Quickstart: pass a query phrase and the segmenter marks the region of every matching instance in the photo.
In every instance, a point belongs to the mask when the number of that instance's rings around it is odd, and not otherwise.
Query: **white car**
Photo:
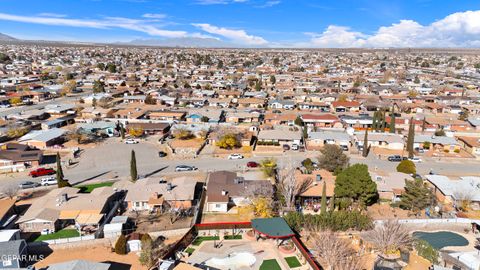
[[[407,159],[415,163],[419,163],[422,162],[422,159],[417,157],[415,157]]]
[[[126,139],[125,142],[125,144],[138,144],[139,142],[137,140],[133,139]]]
[[[239,154],[230,154],[228,157],[229,160],[239,159],[243,159],[244,157],[243,155]]]
[[[46,177],[42,178],[40,184],[43,186],[57,185],[58,184],[57,180],[55,176],[48,176],[50,177]]]

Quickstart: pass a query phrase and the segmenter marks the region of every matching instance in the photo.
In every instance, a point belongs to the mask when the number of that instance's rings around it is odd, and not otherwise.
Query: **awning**
[[[80,214],[76,219],[76,223],[80,225],[95,225],[99,224],[101,219],[103,218],[103,214]]]

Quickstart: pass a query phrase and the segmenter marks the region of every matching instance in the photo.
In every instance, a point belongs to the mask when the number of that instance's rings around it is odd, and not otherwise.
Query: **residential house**
[[[74,224],[82,228],[86,226],[91,227],[97,227],[103,219],[105,214],[112,209],[117,197],[117,192],[111,187],[102,187],[94,189],[91,193],[80,193],[80,189],[71,187],[65,187],[52,190],[44,196],[37,199],[20,218],[16,222],[19,226],[22,232],[40,232],[45,229],[53,232],[63,228],[65,226]]]
[[[461,147],[467,151],[469,153],[475,156],[480,156],[480,138],[476,137],[469,137],[461,136],[457,138],[459,143]]]
[[[305,143],[308,150],[317,150],[321,148],[327,144],[334,144],[339,146],[343,146],[349,148],[351,145],[351,137],[342,129],[340,130],[321,130],[314,132],[309,132]]]
[[[31,166],[37,166],[41,164],[43,157],[43,151],[40,150],[28,145],[16,143],[6,143],[0,147],[0,171],[6,172],[24,170],[26,165]]]
[[[302,193],[298,196],[300,200],[300,203],[304,212],[309,211],[317,212],[320,210],[324,184],[326,185],[325,196],[326,194],[327,202],[334,196],[335,181],[336,177],[330,172],[323,169],[319,170],[315,170],[310,173],[301,173],[298,169],[295,173],[295,176],[298,181],[311,181],[311,185]]]
[[[226,113],[225,117],[225,121],[228,123],[233,123],[237,124],[244,123],[258,123],[259,121],[260,115],[259,113],[251,112],[244,112],[238,111],[240,112],[234,112],[230,111]]]
[[[277,145],[287,145],[292,146],[293,144],[300,145],[302,141],[302,133],[300,130],[294,131],[296,130],[280,129],[273,129],[271,130],[260,130],[256,140],[258,140],[257,145],[267,144],[269,143],[273,143]]]
[[[44,149],[51,146],[64,143],[64,136],[66,132],[64,129],[56,128],[46,130],[33,130],[16,140],[20,143],[35,147],[40,149]]]
[[[10,199],[6,198],[7,199],[1,199],[0,202],[0,229],[2,229],[11,228],[13,224],[14,226],[13,220],[17,217],[17,213],[15,203],[16,202],[14,199]]]
[[[295,101],[291,100],[270,100],[268,103],[268,107],[271,109],[278,109],[291,110],[295,109],[296,106]]]
[[[475,210],[480,210],[480,177],[461,177],[457,180],[453,180],[446,176],[440,175],[426,175],[425,177],[429,183],[432,188],[434,189],[434,193],[439,201],[444,203],[456,205],[460,201],[464,200],[465,197],[468,197],[470,202],[470,207]]]
[[[147,114],[147,118],[153,120],[173,121],[181,121],[185,120],[186,112],[182,111],[180,111],[160,110],[162,111],[152,111]]]
[[[47,268],[43,269],[38,269],[41,270],[113,270],[116,268],[109,263],[105,262],[93,262],[85,260],[72,260],[70,261],[62,262],[60,263],[50,264]]]
[[[284,125],[293,126],[298,116],[296,113],[266,113],[264,116],[264,120],[265,124],[274,125]]]
[[[304,124],[308,126],[308,127],[317,128],[339,128],[343,127],[343,126],[338,117],[334,115],[330,114],[303,114],[301,117]]]
[[[430,145],[430,149],[441,149],[445,151],[452,151],[452,152],[460,149],[460,145],[455,138],[451,137],[443,136],[427,135],[419,134],[421,135],[416,135],[414,138],[414,148],[425,148],[425,143],[428,143]]]
[[[18,269],[24,267],[26,267],[29,262],[27,259],[28,250],[26,241],[24,239],[12,241],[4,242],[0,242],[0,269]]]
[[[265,99],[257,98],[241,98],[237,99],[238,108],[264,108],[265,106]]]
[[[170,129],[170,124],[166,123],[158,123],[138,122],[129,122],[126,127],[128,133],[132,129],[142,130],[144,134],[151,135],[162,135],[162,136],[168,133]]]
[[[189,123],[201,123],[199,122],[217,123],[223,121],[224,115],[224,111],[222,110],[213,110],[206,109],[202,110],[190,110],[187,116],[186,117],[186,122]]]
[[[162,211],[170,209],[177,209],[182,208],[186,209],[192,207],[194,204],[196,182],[189,177],[178,177],[171,180],[167,181],[162,178],[154,177],[140,179],[133,183],[129,181],[122,181],[114,183],[114,187],[127,191],[127,195],[125,201],[127,209],[132,210],[140,211],[144,210],[151,211],[157,210]]]
[[[258,192],[263,191],[273,193],[273,187],[270,181],[264,180],[248,180],[234,172],[224,171],[217,171],[209,174],[207,182],[205,207],[204,211],[209,212],[216,212],[227,213],[233,206],[245,206],[250,204],[248,197],[254,192]]]
[[[404,140],[403,136],[398,134],[392,133],[385,133],[387,132],[380,133],[374,132],[370,132],[367,137],[369,146],[373,147],[377,147],[384,148],[392,150],[404,150]],[[364,142],[365,132],[363,131],[361,132],[355,132],[353,137],[356,145],[363,147]]]
[[[356,101],[336,101],[332,102],[332,107],[333,111],[338,113],[345,112],[359,112],[360,110],[360,103]]]
[[[399,201],[402,193],[404,192],[405,182],[406,180],[413,181],[413,177],[408,174],[403,173],[399,172],[389,171],[390,172],[384,171],[380,171],[377,170],[373,171],[369,171],[373,181],[376,183],[379,196],[380,199],[391,200],[389,201],[395,202]]]

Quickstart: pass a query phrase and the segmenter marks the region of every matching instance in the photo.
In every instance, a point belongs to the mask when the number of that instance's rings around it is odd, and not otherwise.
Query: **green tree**
[[[304,166],[305,168],[310,174],[314,169],[314,168],[312,160],[310,158],[306,158],[308,159],[303,160],[301,164],[302,164],[303,168]]]
[[[96,66],[97,68],[103,71],[104,69],[105,71],[105,64],[103,63],[98,63]]]
[[[120,255],[124,255],[127,254],[127,243],[126,238],[122,233],[117,240],[115,244],[115,253]]]
[[[223,61],[221,60],[219,60],[217,64],[217,68],[220,69],[222,69],[224,65]]]
[[[349,161],[349,156],[345,155],[343,151],[339,146],[331,144],[326,144],[320,151],[322,155],[318,159],[320,168],[333,172],[339,169],[343,169],[348,165]]]
[[[258,91],[262,90],[262,88],[261,81],[258,80],[255,85],[255,90]]]
[[[207,121],[208,123],[210,119],[206,116],[202,116],[201,118],[201,122],[207,123]]]
[[[423,181],[422,179],[418,179],[411,180],[405,180],[405,186],[404,188],[405,192],[401,195],[401,199],[399,203],[399,207],[403,209],[410,210],[417,212],[422,210],[431,205],[434,196],[431,191]]]
[[[368,135],[368,128],[365,129],[364,140],[363,144],[362,155],[363,157],[367,157],[369,152]]]
[[[349,167],[348,167],[341,172],[337,177],[335,183],[335,190],[334,188],[335,197],[341,199],[343,198],[349,200],[353,203],[363,207],[364,206],[368,206],[376,202],[378,198],[378,195],[376,183],[372,179],[368,170],[368,166],[364,164],[355,164]]]
[[[409,159],[414,157],[414,146],[415,126],[413,119],[413,116],[410,120],[409,128],[408,132],[407,141],[407,149]]]
[[[397,166],[396,168],[397,172],[400,172],[408,174],[415,174],[416,172],[416,168],[415,163],[409,160],[402,160]]]
[[[104,83],[98,80],[95,80],[93,86],[93,92],[96,93],[100,93],[105,92],[105,88]]]
[[[321,213],[326,213],[327,209],[327,204],[326,187],[326,183],[324,180],[323,185],[322,191],[321,206]]]
[[[300,116],[296,116],[298,117],[294,120],[294,124],[298,126],[303,126],[303,123],[304,125],[302,118]]]
[[[427,125],[426,120],[426,118],[424,117],[422,121],[422,132],[425,132],[426,128],[426,123]]]
[[[124,138],[125,140],[125,129],[123,125],[123,124],[118,125],[120,126],[120,133],[122,141]]]
[[[274,85],[275,85],[276,81],[276,77],[273,75],[271,75],[270,78],[270,83]]]
[[[117,71],[116,65],[113,63],[108,63],[107,66],[107,70],[111,73],[116,73]]]
[[[392,111],[390,120],[389,131],[391,133],[396,133],[395,121],[396,119],[395,115],[394,106],[392,106]]]
[[[133,149],[131,152],[130,170],[131,181],[134,182],[138,179],[138,175],[137,168],[136,157],[135,152]]]
[[[149,234],[147,233],[148,234],[144,234],[141,238],[141,251],[139,259],[140,263],[145,266],[150,267],[153,265],[153,241]]]

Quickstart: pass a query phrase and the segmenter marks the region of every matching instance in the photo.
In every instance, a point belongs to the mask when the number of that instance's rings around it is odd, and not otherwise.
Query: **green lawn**
[[[259,270],[281,270],[281,268],[277,261],[274,259],[270,259],[272,260],[264,260],[260,266]]]
[[[197,237],[193,242],[192,245],[198,246],[204,241],[208,241],[219,240],[219,236],[201,236]]]
[[[195,249],[190,247],[186,249],[185,252],[190,255],[195,251]]]
[[[223,239],[228,240],[238,240],[242,239],[242,235],[227,235],[223,237],[225,238]]]
[[[285,257],[285,259],[290,268],[294,268],[302,266],[301,265],[301,264],[296,256],[292,256],[290,257]]]
[[[94,189],[107,186],[111,186],[115,183],[113,182],[100,182],[102,183],[98,183],[85,185],[76,186],[76,188],[79,188],[81,193],[91,193]]]
[[[64,238],[76,237],[80,236],[79,232],[77,230],[73,229],[64,229],[54,233],[46,235],[41,235],[33,241],[37,242],[47,240],[59,239]]]

